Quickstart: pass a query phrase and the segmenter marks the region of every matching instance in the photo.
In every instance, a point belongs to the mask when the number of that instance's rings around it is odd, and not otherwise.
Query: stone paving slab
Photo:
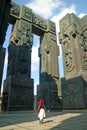
[[[39,119],[38,121],[37,114],[34,112],[29,112],[25,113],[10,113],[6,114],[2,113],[0,115],[0,130],[87,130],[87,112],[68,112],[70,113],[66,112],[52,112],[46,113],[46,119],[45,117],[44,122],[43,124],[39,124]]]

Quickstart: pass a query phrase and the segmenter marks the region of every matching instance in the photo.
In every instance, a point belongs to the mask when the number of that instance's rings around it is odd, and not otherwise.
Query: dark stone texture
[[[5,38],[6,32],[8,25],[8,23],[10,15],[10,6],[11,0],[0,0],[0,46],[4,46],[3,45]]]
[[[81,77],[83,76],[78,76],[80,77],[76,77],[71,79],[66,80],[64,77],[61,81],[62,83],[62,103],[63,109],[81,109],[86,108],[86,105],[85,100],[86,102],[85,97],[85,82],[83,78]]]
[[[62,108],[62,106],[61,101],[58,95],[58,87],[55,81],[51,76],[52,75],[48,75],[47,73],[42,73],[43,77],[44,77],[41,81],[40,85],[37,86],[37,100],[39,101],[41,98],[44,99],[46,107],[48,110],[57,110]]]
[[[61,107],[60,99],[57,95],[61,96],[61,88],[59,82],[58,58],[59,53],[59,49],[57,45],[56,30],[56,28],[55,23],[50,20],[48,20],[44,19],[37,15],[32,12],[32,10],[25,6],[20,6],[13,2],[12,1],[11,5],[9,23],[13,24],[12,33],[11,32],[10,43],[8,49],[8,59],[7,76],[4,85],[3,99],[2,110],[8,110],[6,111],[15,110],[26,110],[26,105],[28,109],[33,109],[33,107],[31,107],[31,102],[28,107],[27,103],[31,101],[29,99],[33,100],[32,93],[33,87],[25,87],[30,84],[31,80],[31,56],[33,41],[33,37],[32,33],[33,33],[40,36],[40,46],[39,50],[40,62],[40,87],[41,93],[37,92],[45,99],[46,105],[48,109],[57,109]],[[31,94],[28,99],[27,93]],[[29,86],[33,86],[33,84]]]
[[[60,42],[62,46],[63,59],[64,67],[64,75],[66,79],[72,78],[76,76],[79,76],[79,74],[84,73],[86,73],[87,71],[87,16],[85,16],[81,19],[72,13],[73,14],[68,14],[63,17],[60,21],[60,31],[59,36]]]
[[[29,80],[24,79],[13,76],[9,77],[4,81],[3,99],[2,97],[2,111],[16,111],[20,110],[18,111],[25,110],[33,110],[34,108],[34,94],[33,96],[34,90],[33,91],[34,86],[33,79],[29,79]]]
[[[61,80],[62,90],[62,99],[63,108],[66,109],[83,109],[87,108],[87,15],[82,18],[81,19],[74,14],[72,13],[73,14],[68,14],[63,17],[60,21],[60,31],[59,36],[60,42],[62,46],[63,63],[64,67],[64,79]]]

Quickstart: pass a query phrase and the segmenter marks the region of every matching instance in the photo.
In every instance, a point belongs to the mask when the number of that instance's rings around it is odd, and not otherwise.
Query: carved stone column
[[[5,40],[6,31],[8,26],[8,22],[10,14],[10,4],[11,0],[0,0],[0,90],[1,92],[1,87],[2,77],[4,64],[5,52],[5,48],[2,47]]]
[[[86,102],[87,86],[86,88],[87,76],[87,59],[86,55],[87,51],[87,31],[87,16],[86,16],[81,19],[76,16],[77,15],[71,14],[67,14],[64,18],[60,20],[60,32],[59,34],[60,42],[62,46],[63,59],[64,69],[64,76],[65,78],[61,80],[62,84],[62,94],[63,104],[63,108],[67,109],[71,109],[84,108],[87,106]],[[81,97],[81,101],[80,99]],[[66,99],[66,103],[65,101]]]
[[[0,0],[0,46],[2,46],[4,42],[7,28],[10,14],[10,6],[11,0]]]
[[[55,29],[55,24],[51,21],[47,21],[48,25],[47,23],[48,29],[47,27],[48,31],[41,37],[40,44],[39,52],[40,62],[40,86],[38,86],[38,92],[39,98],[43,98],[45,100],[46,106],[49,109],[57,109],[61,107],[60,104],[60,100],[58,96],[58,94],[61,95],[60,87],[59,82],[59,77],[58,73],[59,75],[58,64],[58,60],[59,50],[57,45]]]
[[[4,83],[3,102],[2,109],[5,110],[22,110],[33,109],[33,80],[29,77],[31,77],[31,59],[32,37],[32,33],[33,33],[40,36],[41,37],[39,53],[40,59],[40,84],[38,88],[42,91],[41,92],[39,98],[44,98],[48,109],[57,109],[61,107],[61,103],[60,99],[61,95],[61,88],[59,84],[59,79],[58,60],[59,51],[58,49],[56,39],[55,25],[52,21],[48,20],[46,20],[35,14],[34,14],[30,8],[24,6],[20,6],[13,2],[11,4],[9,23],[13,24],[13,28],[10,43],[8,48],[9,52],[8,57],[8,64],[7,75],[6,79]],[[46,90],[46,96],[44,92],[44,91]]]
[[[8,50],[9,51],[8,58],[7,76],[5,81],[4,82],[3,100],[2,105],[2,110],[12,111],[17,110],[33,110],[34,99],[33,92],[33,79],[31,79],[31,55],[33,39],[32,34],[32,24],[24,20],[20,19],[21,20],[17,20],[13,27],[9,45]]]

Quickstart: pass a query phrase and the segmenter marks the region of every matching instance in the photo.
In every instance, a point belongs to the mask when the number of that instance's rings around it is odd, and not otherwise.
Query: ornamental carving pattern
[[[21,44],[24,44],[30,46],[30,48],[32,48],[33,42],[33,37],[30,33],[30,27],[26,25],[24,27],[23,25],[23,30],[21,40]]]
[[[82,58],[82,66],[84,70],[87,70],[87,29],[85,30],[84,30],[80,37],[80,41],[82,56],[81,54]]]
[[[84,104],[82,96],[84,96],[82,94],[83,90],[81,89],[83,89],[81,85],[82,85],[81,82],[77,84],[73,83],[75,84],[71,83],[72,84],[68,83],[66,89],[63,90],[63,100],[64,106],[70,108],[74,108],[83,107]]]
[[[32,21],[32,10],[24,6],[22,6],[22,11],[21,16],[25,19],[30,20],[28,21]]]
[[[15,45],[19,45],[21,40],[22,34],[21,35],[21,30],[19,28],[19,20],[17,20],[12,29],[12,31],[10,39],[10,43],[14,43]]]
[[[48,30],[54,32],[55,34],[56,30],[55,23],[49,20],[48,21]]]
[[[26,44],[25,45],[31,46],[29,47],[31,48],[33,44],[33,38],[32,31],[32,27],[30,23],[26,21],[22,20],[20,20],[19,27],[19,28],[21,32],[21,37],[20,44],[22,45]]]
[[[12,33],[10,39],[11,43],[13,43],[17,45],[26,45],[30,46],[30,49],[32,47],[33,43],[33,35],[31,34],[32,30],[31,24],[28,23],[28,25],[26,21],[25,23],[22,19],[21,21],[17,21],[13,28]]]
[[[19,64],[17,68],[18,68],[18,72],[21,74],[26,74],[30,71],[28,67],[29,66],[31,65],[28,65],[29,63],[30,58],[29,60],[30,56],[29,58],[30,51],[29,47],[25,45],[22,46],[20,46],[19,49],[18,62],[19,60],[18,64]]]
[[[64,36],[63,47],[63,52],[64,58],[65,68],[67,72],[69,72],[73,70],[74,68],[72,56],[71,44],[69,43],[71,42],[70,39],[69,35],[65,34],[62,36]]]
[[[33,21],[32,19],[33,24],[37,24],[35,25],[42,27],[44,29],[48,28],[47,27],[46,22],[47,21],[35,14],[33,14]]]
[[[13,2],[12,1],[11,6],[10,13],[14,15],[19,16],[20,14],[20,6],[19,6]]]

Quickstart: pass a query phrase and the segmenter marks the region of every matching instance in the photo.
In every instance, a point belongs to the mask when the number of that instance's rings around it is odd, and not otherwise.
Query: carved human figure
[[[30,32],[30,28],[26,26],[25,26],[24,30],[22,34],[21,43],[22,44],[28,45],[30,48],[31,50],[32,46],[32,43],[30,39],[31,35]]]
[[[64,52],[63,50],[64,53],[65,63],[66,70],[69,71],[67,72],[72,71],[73,67],[74,67],[72,61],[72,54],[70,44],[70,39],[68,35],[67,34],[65,35],[64,36],[63,48]]]
[[[83,59],[82,65],[85,70],[87,70],[87,30],[83,31],[83,32],[80,36],[80,41],[79,39],[80,42],[82,55],[82,61]]]

